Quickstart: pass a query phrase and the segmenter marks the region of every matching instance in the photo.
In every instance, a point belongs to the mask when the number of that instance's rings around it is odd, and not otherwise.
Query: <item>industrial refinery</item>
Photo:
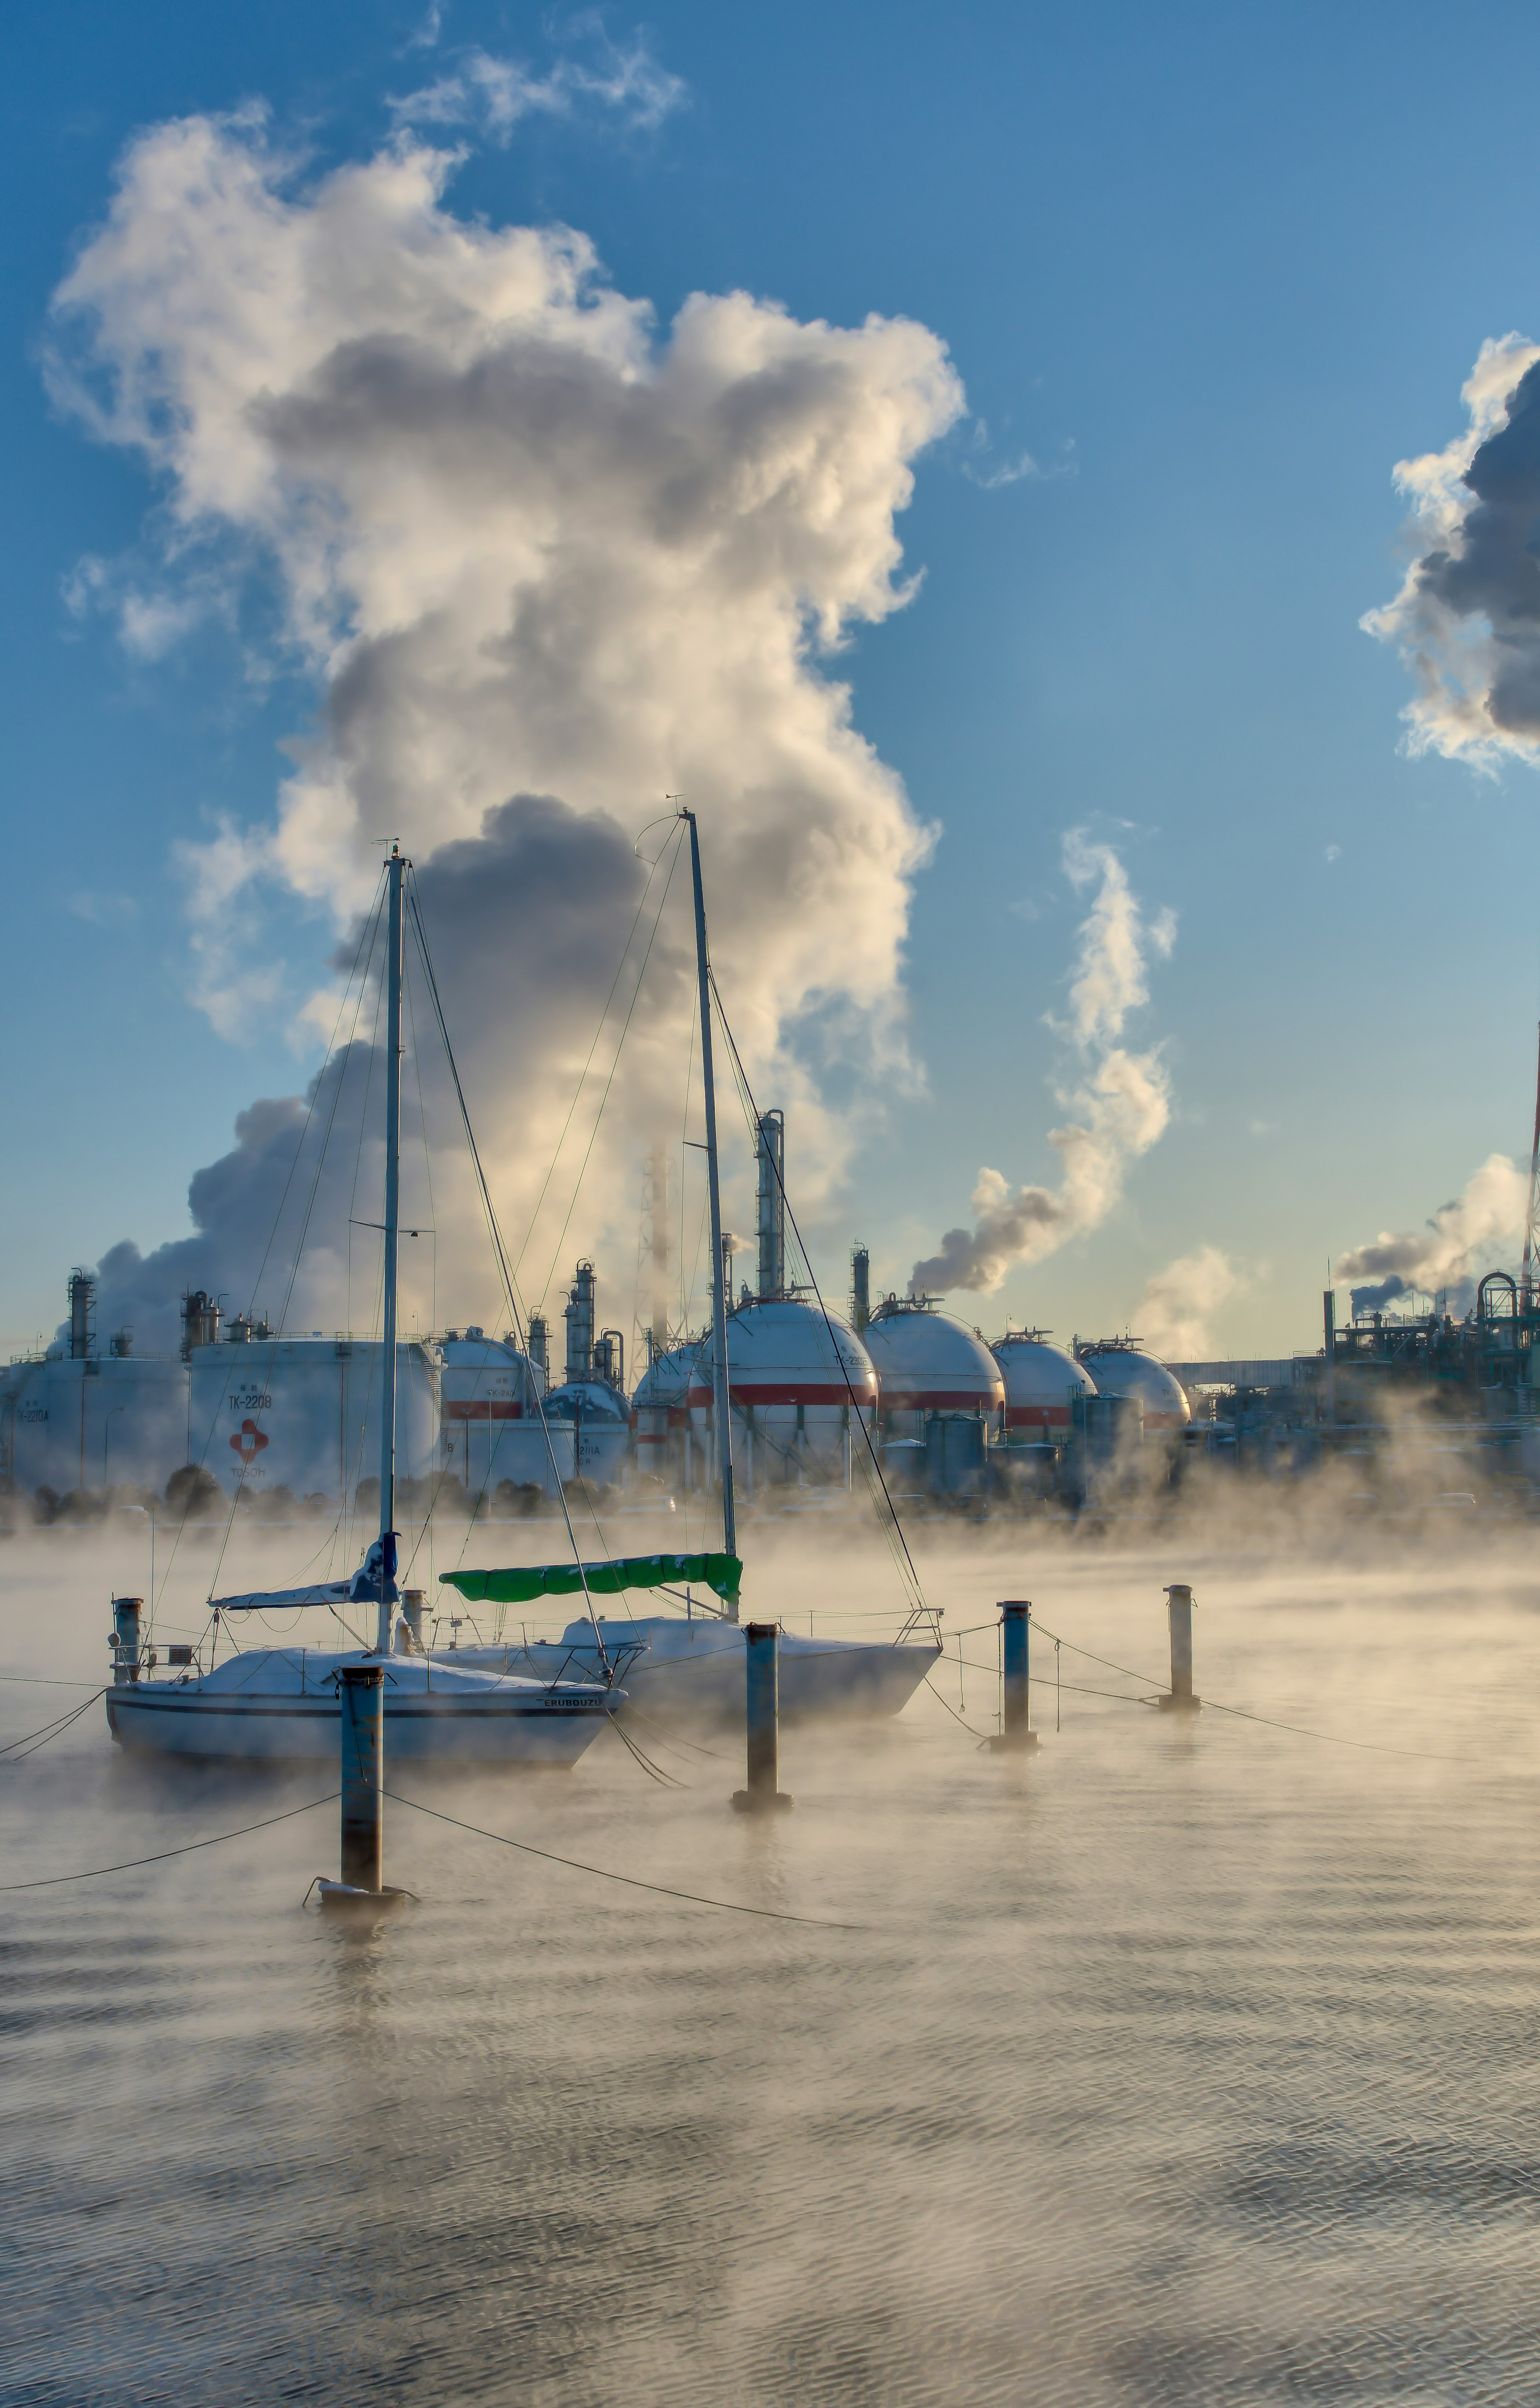
[[[1531,1374],[1540,1342],[1540,1297],[1532,1280],[1490,1273],[1466,1317],[1366,1311],[1341,1324],[1328,1290],[1319,1351],[1270,1361],[1160,1362],[1130,1334],[1059,1342],[1037,1326],[986,1335],[925,1294],[871,1297],[868,1250],[855,1246],[841,1312],[787,1272],[784,1116],[773,1111],[758,1121],[756,1278],[732,1285],[738,1241],[723,1241],[732,1469],[742,1504],[773,1512],[878,1479],[889,1498],[919,1512],[1116,1513],[1181,1485],[1200,1466],[1288,1479],[1336,1461],[1347,1469],[1360,1512],[1431,1498],[1524,1507],[1540,1492],[1540,1391]],[[181,1344],[175,1355],[136,1354],[131,1330],[97,1331],[95,1277],[79,1268],[67,1278],[67,1317],[53,1343],[0,1372],[0,1500],[8,1525],[89,1519],[113,1505],[211,1513],[231,1507],[267,1519],[352,1512],[371,1503],[383,1368],[381,1342],[344,1331],[274,1329],[197,1288],[181,1298]],[[595,1262],[576,1262],[561,1313],[559,1365],[547,1318],[532,1313],[525,1338],[471,1325],[397,1343],[397,1435],[402,1498],[414,1516],[503,1517],[542,1512],[571,1486],[667,1499],[721,1486],[713,1327],[674,1332],[655,1310],[628,1382],[626,1332],[604,1324]]]

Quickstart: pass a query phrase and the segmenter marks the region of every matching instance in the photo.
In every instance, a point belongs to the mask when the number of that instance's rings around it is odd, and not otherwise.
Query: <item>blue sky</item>
[[[504,142],[473,131],[449,198],[458,214],[583,229],[622,293],[649,298],[664,324],[692,291],[776,297],[798,320],[913,317],[940,336],[966,386],[971,417],[923,454],[900,536],[923,585],[909,608],[856,635],[836,671],[854,681],[856,722],[942,833],[915,892],[905,982],[926,1090],[893,1095],[822,1228],[837,1289],[849,1236],[866,1237],[888,1284],[967,1211],[980,1164],[1016,1182],[1053,1178],[1055,1035],[1084,906],[1061,872],[1066,830],[1115,844],[1141,898],[1177,916],[1136,1035],[1165,1049],[1173,1116],[1101,1225],[957,1310],[1092,1333],[1124,1326],[1162,1265],[1202,1245],[1222,1249],[1242,1283],[1212,1316],[1217,1350],[1274,1353],[1315,1342],[1326,1259],[1443,1204],[1491,1152],[1527,1148],[1540,994],[1531,769],[1405,755],[1406,672],[1357,622],[1395,592],[1405,560],[1392,466],[1459,434],[1461,387],[1485,337],[1540,330],[1533,124],[1540,21],[1520,7],[806,7],[649,9],[645,52],[683,91],[652,127],[601,104],[524,117]],[[160,495],[142,465],[50,408],[38,363],[49,297],[109,197],[114,162],[147,124],[261,99],[321,167],[374,151],[392,128],[387,102],[482,50],[540,75],[598,53],[591,22],[457,0],[428,44],[421,7],[269,6],[256,18],[150,4],[135,10],[64,4],[12,14],[0,159],[7,193],[0,400],[8,478],[4,648],[11,1042],[4,1049],[6,1237],[0,1326],[14,1350],[59,1317],[65,1271],[127,1235],[148,1248],[187,1228],[186,1186],[252,1096],[292,1093],[308,1070],[282,1013],[254,1014],[233,1042],[191,1004],[185,893],[172,853],[219,814],[264,818],[315,693],[282,654],[255,681],[217,631],[136,665],[102,616],[73,617],[63,595],[77,563],[141,547]],[[290,938],[319,976],[334,939],[319,921]],[[601,22],[624,54],[640,21],[612,10]]]

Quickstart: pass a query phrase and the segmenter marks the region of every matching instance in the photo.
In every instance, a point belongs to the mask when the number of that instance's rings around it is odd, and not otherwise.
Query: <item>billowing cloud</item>
[[[752,1077],[792,1113],[804,1200],[838,1177],[854,1126],[821,1099],[828,1067],[904,1070],[900,969],[913,879],[929,846],[897,778],[852,725],[849,693],[827,664],[852,624],[879,621],[910,598],[894,520],[911,497],[914,456],[957,417],[962,391],[939,340],[914,322],[805,323],[744,294],[693,296],[661,337],[646,306],[613,291],[582,234],[460,220],[444,199],[452,160],[413,141],[306,182],[251,116],[162,125],[129,149],[110,208],[55,296],[50,373],[54,394],[101,439],[137,452],[158,480],[164,601],[253,586],[321,695],[268,824],[231,824],[183,852],[197,999],[225,1031],[295,1007],[271,940],[274,910],[324,911],[347,944],[376,882],[380,835],[396,835],[417,861],[442,970],[451,960],[464,1065],[504,1218],[519,1240],[549,1166],[646,879],[629,840],[677,793],[699,812],[716,968]],[[622,1229],[634,1251],[640,1131],[679,1122],[690,1040],[689,919],[677,880],[569,1237],[574,1249]],[[453,1193],[439,1196],[439,1312],[455,1303]],[[569,1158],[546,1209],[559,1231],[577,1166]],[[84,582],[110,600],[122,582],[95,570]]]
[[[1215,1311],[1246,1285],[1243,1274],[1221,1250],[1206,1243],[1170,1263],[1148,1281],[1135,1311],[1132,1326],[1142,1341],[1157,1355],[1179,1362],[1209,1358],[1213,1345],[1210,1319]]]
[[[1462,393],[1470,415],[1467,429],[1442,451],[1398,464],[1395,482],[1412,504],[1411,531],[1418,551],[1395,599],[1361,622],[1368,632],[1401,648],[1417,690],[1406,713],[1413,747],[1489,766],[1505,753],[1534,760],[1540,744],[1540,347],[1517,334],[1486,342]]]
[[[1133,1054],[1121,1041],[1129,1016],[1147,1002],[1149,955],[1170,953],[1175,924],[1169,912],[1146,921],[1116,853],[1072,832],[1064,844],[1065,871],[1077,889],[1098,882],[1092,907],[1083,924],[1066,1020],[1052,1022],[1071,1049],[1075,1072],[1054,1091],[1075,1117],[1048,1134],[1063,1166],[1058,1188],[1028,1185],[1014,1192],[1000,1170],[982,1168],[971,1198],[975,1225],[946,1231],[938,1253],[914,1264],[909,1283],[914,1292],[993,1291],[1015,1265],[1042,1259],[1071,1238],[1099,1226],[1118,1200],[1129,1165],[1157,1142],[1170,1121],[1170,1081],[1158,1049]]]
[[[1352,1286],[1354,1310],[1375,1309],[1414,1289],[1432,1296],[1447,1287],[1457,1292],[1451,1302],[1462,1302],[1464,1289],[1495,1251],[1512,1247],[1523,1236],[1528,1200],[1528,1178],[1508,1156],[1494,1153],[1472,1176],[1459,1197],[1442,1206],[1421,1229],[1398,1233],[1382,1232],[1374,1240],[1344,1253],[1332,1266],[1336,1281]]]

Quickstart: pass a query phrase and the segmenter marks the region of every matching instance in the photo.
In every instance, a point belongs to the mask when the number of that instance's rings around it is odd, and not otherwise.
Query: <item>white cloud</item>
[[[629,836],[675,792],[699,808],[716,965],[753,1077],[791,1111],[802,1197],[821,1194],[854,1141],[850,1113],[824,1109],[821,1074],[832,1057],[902,1069],[901,960],[913,879],[930,844],[897,777],[852,725],[849,692],[826,666],[849,626],[882,620],[911,596],[894,520],[911,497],[914,456],[957,418],[962,392],[941,342],[915,322],[805,323],[744,294],[692,296],[661,338],[646,305],[613,291],[582,234],[460,220],[443,197],[453,161],[412,141],[307,184],[251,117],[165,124],[130,148],[111,207],[55,297],[51,386],[99,438],[137,452],[158,479],[166,591],[187,560],[223,562],[232,586],[268,562],[288,646],[312,667],[324,699],[268,824],[229,824],[178,855],[190,887],[195,993],[228,1034],[282,1005],[281,971],[250,913],[262,894],[328,912],[340,936],[374,889],[381,834],[397,835],[421,865],[460,863],[441,891],[483,951],[439,925],[460,984],[472,1085],[511,1224],[534,1201],[641,888]],[[633,1139],[678,1114],[691,1014],[687,914],[666,921],[572,1241],[593,1244],[608,1211],[632,1226]],[[547,966],[543,989],[498,984],[520,945]],[[527,1040],[485,1007],[491,994],[529,1016]],[[504,898],[498,920],[474,910],[482,888]]]
[[[1394,600],[1360,620],[1365,631],[1399,646],[1418,691],[1404,712],[1413,752],[1434,751],[1489,769],[1504,755],[1540,759],[1540,347],[1516,333],[1486,341],[1463,391],[1470,423],[1443,451],[1397,464],[1395,482],[1413,507],[1409,530],[1418,552]]]
[[[1446,1287],[1462,1290],[1497,1250],[1522,1238],[1528,1204],[1528,1178],[1508,1156],[1494,1153],[1471,1177],[1459,1197],[1442,1206],[1419,1231],[1382,1232],[1374,1240],[1343,1254],[1332,1266],[1336,1281],[1355,1287],[1355,1308],[1375,1308],[1413,1290],[1432,1295]]]
[[[1243,1290],[1248,1282],[1224,1252],[1207,1243],[1173,1261],[1149,1280],[1135,1310],[1133,1326],[1142,1341],[1157,1355],[1178,1362],[1208,1359],[1214,1343],[1209,1318],[1219,1306]]]
[[[1071,1238],[1098,1226],[1118,1201],[1129,1165],[1159,1140],[1171,1116],[1169,1079],[1158,1048],[1135,1054],[1121,1043],[1128,1017],[1148,1001],[1148,954],[1169,955],[1175,937],[1175,915],[1164,910],[1147,923],[1117,856],[1109,846],[1091,844],[1076,830],[1064,842],[1065,872],[1077,891],[1098,881],[1092,908],[1083,924],[1066,1021],[1049,1021],[1072,1047],[1076,1069],[1068,1083],[1055,1088],[1059,1102],[1078,1116],[1048,1133],[1064,1172],[1058,1190],[1029,1184],[1013,1192],[1002,1173],[985,1166],[971,1197],[975,1226],[947,1230],[937,1254],[914,1263],[911,1289],[942,1293],[957,1288],[987,1292],[997,1288],[1015,1263],[1041,1260]]]
[[[568,120],[586,113],[608,113],[634,130],[652,130],[684,103],[685,83],[657,64],[640,32],[625,44],[615,43],[594,12],[586,12],[569,26],[569,47],[542,76],[523,64],[473,46],[460,52],[453,69],[417,92],[390,101],[398,126],[464,126],[505,144],[517,123],[533,115]]]

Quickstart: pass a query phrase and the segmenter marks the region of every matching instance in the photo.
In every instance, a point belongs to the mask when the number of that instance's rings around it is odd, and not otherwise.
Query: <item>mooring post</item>
[[[423,1625],[425,1606],[425,1591],[410,1588],[403,1591],[400,1620],[397,1626],[396,1637],[397,1653],[405,1655],[424,1655],[427,1652],[423,1641]]]
[[[112,1599],[113,1627],[111,1642],[113,1654],[113,1685],[121,1685],[137,1683],[140,1658],[140,1618],[143,1600],[137,1597],[120,1597]]]
[[[732,1804],[739,1812],[760,1812],[789,1808],[793,1800],[778,1790],[778,1670],[779,1627],[777,1624],[751,1622],[745,1625],[747,1788],[733,1794]]]
[[[382,1889],[382,1713],[384,1671],[377,1659],[339,1667],[339,1708],[341,1775],[340,1882],[348,1889],[377,1894]]]
[[[1193,1601],[1191,1586],[1186,1584],[1171,1584],[1166,1589],[1169,1614],[1171,1662],[1171,1691],[1160,1702],[1162,1709],[1182,1712],[1200,1712],[1201,1700],[1193,1692],[1192,1609]]]
[[[1000,1607],[1002,1640],[1002,1691],[1001,1733],[990,1743],[998,1751],[1029,1752],[1039,1747],[1038,1737],[1029,1728],[1029,1643],[1031,1607],[1028,1601],[1003,1601]]]

